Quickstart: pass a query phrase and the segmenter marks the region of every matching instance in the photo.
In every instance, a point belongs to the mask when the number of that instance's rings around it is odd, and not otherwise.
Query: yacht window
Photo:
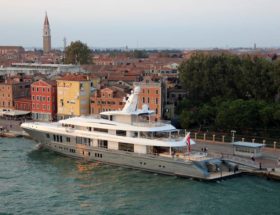
[[[101,132],[108,133],[108,129],[94,128],[94,131]]]
[[[126,131],[122,130],[116,130],[116,135],[121,136],[126,136]]]
[[[61,144],[63,141],[62,140],[62,136],[60,136],[60,140]]]
[[[46,137],[49,138],[50,138],[50,136],[47,132]]]
[[[108,115],[101,115],[102,120],[103,119],[107,119],[108,121]]]
[[[152,137],[152,132],[140,132],[140,137],[145,138],[151,139]]]
[[[71,138],[70,140],[70,137],[66,137],[66,142],[70,142]]]
[[[106,140],[98,140],[98,147],[101,148],[108,148],[108,141]]]
[[[80,137],[76,137],[76,144],[82,144],[82,139],[84,138]]]
[[[154,137],[157,138],[169,138],[169,132],[154,132]]]
[[[83,138],[83,144],[84,144],[86,145],[90,143],[90,139],[88,138]]]
[[[125,151],[134,152],[134,145],[129,143],[119,143],[119,150]]]

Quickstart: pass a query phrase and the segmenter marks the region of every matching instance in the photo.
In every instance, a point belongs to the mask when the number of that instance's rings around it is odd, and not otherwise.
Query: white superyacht
[[[236,172],[232,170],[234,167],[227,163],[223,163],[220,159],[208,157],[206,153],[199,152],[195,153],[190,151],[190,145],[195,142],[187,138],[185,132],[180,131],[170,124],[161,122],[151,122],[150,118],[154,111],[149,110],[145,104],[141,110],[137,109],[138,95],[141,89],[137,86],[127,100],[123,109],[119,111],[109,111],[100,113],[100,117],[89,116],[83,117],[75,117],[51,123],[39,122],[33,122],[23,123],[21,126],[32,138],[41,143],[42,147],[67,156],[92,161],[98,161],[110,164],[164,174],[201,179],[210,180],[232,175]]]

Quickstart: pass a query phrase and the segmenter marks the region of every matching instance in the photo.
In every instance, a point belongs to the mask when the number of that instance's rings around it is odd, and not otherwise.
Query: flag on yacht
[[[188,146],[188,150],[190,153],[191,149],[191,143],[190,132],[188,132],[186,136],[186,142]]]

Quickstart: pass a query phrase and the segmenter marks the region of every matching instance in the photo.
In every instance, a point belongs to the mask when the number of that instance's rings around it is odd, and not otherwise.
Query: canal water
[[[161,175],[95,163],[88,163],[61,156],[49,151],[36,149],[36,144],[33,140],[21,139],[9,139],[1,138],[0,143],[0,214],[107,214],[139,214],[143,215],[154,214],[212,214],[216,215],[239,214],[280,214],[280,183],[256,177],[242,176],[217,182],[202,182],[174,177]]]

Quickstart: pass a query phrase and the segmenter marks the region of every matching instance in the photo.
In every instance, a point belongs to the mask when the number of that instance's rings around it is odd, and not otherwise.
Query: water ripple
[[[268,181],[260,178],[244,176],[222,181],[218,183],[208,183],[168,176],[153,174],[140,171],[107,165],[96,162],[86,162],[61,156],[46,150],[37,150],[33,141],[24,139],[9,139],[1,138],[0,143],[0,214],[105,214],[156,214],[236,214],[279,214],[280,196],[280,183]]]

